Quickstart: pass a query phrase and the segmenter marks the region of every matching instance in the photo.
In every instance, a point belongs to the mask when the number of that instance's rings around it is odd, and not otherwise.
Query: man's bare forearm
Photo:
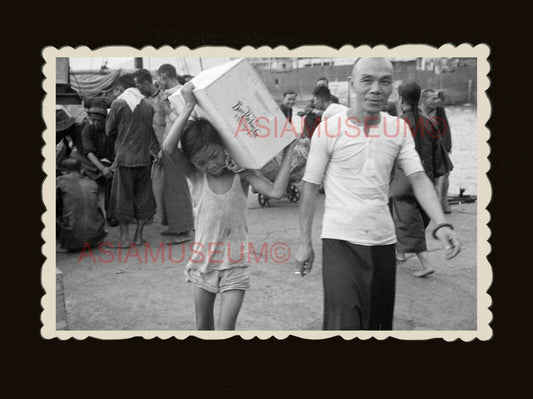
[[[91,152],[90,151],[87,155],[87,157],[95,166],[98,170],[102,172],[103,171],[105,167],[101,163],[97,157]]]
[[[318,193],[319,185],[314,183],[304,182],[302,189],[302,196],[299,211],[299,222],[302,244],[310,244],[312,238],[311,236],[313,219],[315,211],[315,205],[317,193]]]

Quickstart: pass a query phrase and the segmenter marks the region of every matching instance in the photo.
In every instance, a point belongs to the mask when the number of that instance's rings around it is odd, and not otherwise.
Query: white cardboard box
[[[261,78],[245,58],[241,58],[204,71],[200,73],[191,80],[195,87],[193,93],[198,102],[195,112],[197,116],[207,119],[219,132],[229,154],[244,169],[260,169],[291,142],[296,138],[297,133],[290,125]],[[168,98],[178,113],[183,109],[184,101],[179,91]]]

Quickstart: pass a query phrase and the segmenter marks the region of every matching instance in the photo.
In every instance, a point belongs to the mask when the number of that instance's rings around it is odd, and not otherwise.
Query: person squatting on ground
[[[129,247],[131,243],[129,236],[129,223],[136,219],[136,229],[133,241],[138,246],[144,244],[143,233],[145,222],[155,214],[156,209],[150,176],[152,159],[157,160],[159,146],[152,125],[154,112],[153,108],[135,86],[135,81],[129,74],[119,77],[117,84],[117,91],[118,97],[113,102],[106,123],[106,133],[110,136],[115,138],[115,170],[112,184],[110,204],[111,217],[115,217],[120,225],[120,240],[115,247]]]
[[[451,214],[451,208],[448,201],[449,177],[450,173],[453,168],[453,164],[449,159],[452,149],[452,138],[451,131],[444,107],[441,105],[442,99],[441,93],[431,89],[425,89],[422,91],[421,108],[422,112],[436,124],[442,141],[445,150],[448,155],[449,166],[447,172],[436,179],[436,188],[439,195],[444,213]]]
[[[425,230],[429,224],[430,219],[418,202],[408,179],[397,165],[394,169],[390,190],[390,206],[396,230],[397,241],[396,246],[396,255],[398,263],[406,261],[405,253],[416,253],[422,268],[413,274],[417,277],[424,277],[435,272],[429,263],[427,249]],[[420,99],[421,89],[418,84],[411,82],[399,86],[400,105],[403,112],[402,117],[408,124],[413,135],[416,150],[421,160],[425,173],[433,183],[439,175],[440,165],[443,161],[442,159],[440,138],[436,127],[430,120],[420,113],[418,107]]]
[[[390,178],[395,163],[399,164],[411,183],[417,200],[425,211],[437,225],[433,232],[446,248],[448,258],[455,257],[461,248],[455,232],[444,216],[433,185],[425,173],[415,147],[412,136],[405,121],[381,112],[393,89],[393,67],[390,60],[381,58],[359,58],[355,63],[349,80],[356,97],[352,108],[335,116],[339,123],[328,123],[333,132],[324,132],[324,122],[315,130],[305,171],[299,215],[301,243],[296,254],[297,265],[302,276],[310,272],[314,259],[311,235],[315,201],[319,185],[323,181],[326,197],[322,231],[323,257],[324,319],[322,327],[326,330],[391,330],[393,326],[396,269],[395,246],[396,241],[394,224],[388,207]]]
[[[186,279],[194,284],[194,290],[197,328],[201,330],[213,330],[215,326],[213,311],[216,294],[221,294],[221,306],[218,327],[223,330],[233,330],[249,283],[247,207],[247,197],[250,186],[260,193],[272,198],[281,198],[285,192],[288,184],[292,155],[297,139],[285,149],[280,170],[273,184],[252,170],[235,173],[227,167],[228,161],[221,139],[214,127],[204,119],[187,122],[197,102],[192,92],[193,84],[189,82],[183,87],[182,92],[186,104],[183,112],[176,120],[163,144],[163,150],[168,156],[192,182],[193,192],[193,199],[196,204],[195,241],[206,249],[214,244],[223,249],[207,256],[204,252],[193,255],[186,267]],[[181,139],[181,151],[177,146]]]
[[[56,177],[56,237],[58,241],[56,248],[57,252],[63,252],[82,249],[87,244],[93,246],[99,245],[106,236],[104,216],[98,202],[98,186],[96,182],[81,174],[81,162],[73,158],[69,158],[62,161],[61,165],[64,175]]]
[[[191,240],[191,233],[194,227],[194,222],[191,198],[188,184],[185,176],[168,157],[163,151],[161,157],[161,162],[153,167],[152,175],[154,194],[161,217],[161,224],[169,227],[160,234],[174,237],[167,243],[177,244]],[[167,136],[174,121],[178,115],[171,107],[168,97],[177,91],[182,87],[175,68],[169,64],[164,64],[158,69],[159,85],[162,95],[154,119],[162,120],[164,124],[162,135],[157,137],[161,146]]]

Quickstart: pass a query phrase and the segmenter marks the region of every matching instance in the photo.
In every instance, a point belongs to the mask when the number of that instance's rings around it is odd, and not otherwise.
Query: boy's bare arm
[[[290,170],[292,160],[293,150],[299,140],[294,140],[290,145],[285,148],[279,172],[278,173],[274,182],[271,182],[262,176],[251,170],[246,171],[242,174],[255,191],[271,198],[278,199],[282,198],[286,191],[289,180]]]
[[[189,81],[182,89],[183,96],[186,102],[184,110],[180,114],[175,120],[162,146],[163,152],[170,158],[172,162],[176,164],[185,175],[189,177],[193,175],[196,169],[192,163],[186,158],[178,147],[178,144],[182,137],[187,123],[196,103],[196,101],[192,93],[193,85]]]

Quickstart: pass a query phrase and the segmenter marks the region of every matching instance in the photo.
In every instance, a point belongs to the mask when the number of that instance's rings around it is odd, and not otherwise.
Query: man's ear
[[[350,75],[347,79],[349,83],[349,85],[352,89],[353,91],[354,89],[353,83],[354,84],[353,80],[351,76]]]

